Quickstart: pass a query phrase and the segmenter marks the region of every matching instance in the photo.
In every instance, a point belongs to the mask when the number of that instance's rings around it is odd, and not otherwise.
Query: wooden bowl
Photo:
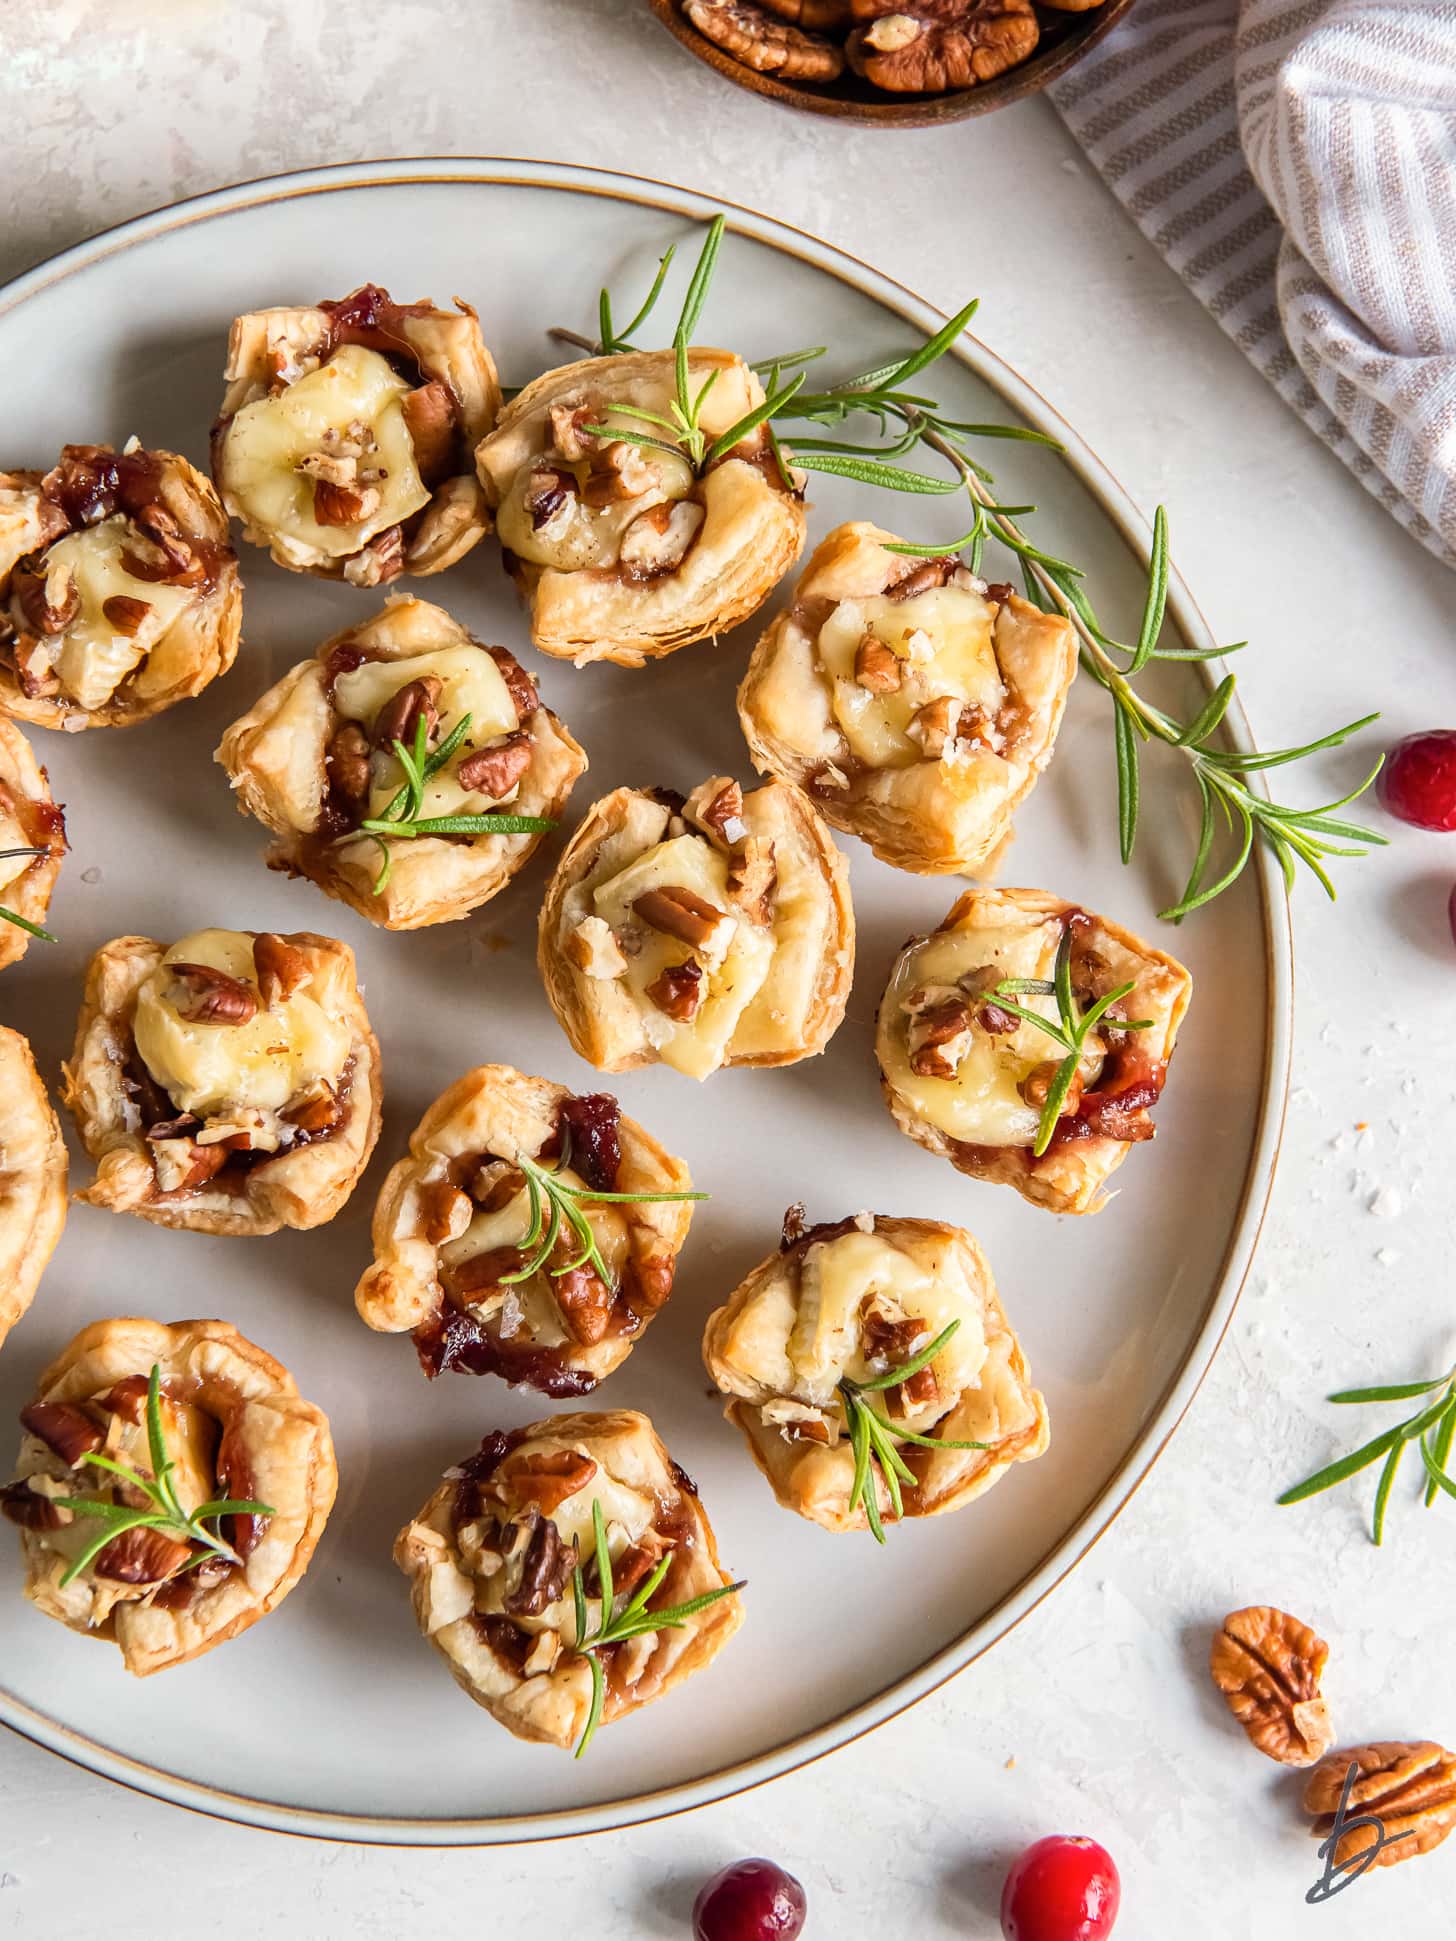
[[[1050,7],[1036,6],[1042,36],[1034,55],[994,79],[973,88],[932,95],[894,95],[874,87],[848,70],[834,82],[815,84],[785,82],[745,66],[698,32],[680,11],[679,0],[647,0],[652,12],[683,47],[725,78],[760,97],[803,112],[883,128],[934,126],[983,114],[1031,96],[1065,72],[1127,12],[1135,0],[1109,0],[1086,12],[1060,12]]]

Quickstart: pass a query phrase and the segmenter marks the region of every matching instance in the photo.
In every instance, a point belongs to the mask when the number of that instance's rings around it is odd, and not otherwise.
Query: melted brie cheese
[[[655,482],[639,495],[594,509],[575,495],[561,512],[538,527],[526,505],[536,467],[527,465],[516,474],[495,517],[501,543],[524,561],[561,571],[612,567],[617,563],[624,531],[639,515],[655,506],[686,497],[694,487],[694,471],[685,457],[641,447],[642,460],[655,471]],[[614,428],[639,431],[666,438],[671,434],[652,425],[605,411],[600,422]],[[580,488],[590,472],[587,460],[573,464],[547,456],[537,462],[574,477]],[[663,391],[644,406],[667,417],[673,394]]]
[[[874,768],[905,767],[923,758],[923,749],[907,734],[911,719],[926,702],[945,695],[995,714],[1005,695],[994,650],[992,628],[996,609],[972,590],[947,584],[899,602],[883,595],[838,604],[818,633],[818,655],[830,688],[832,710],[855,756]],[[857,652],[865,632],[872,633],[894,652],[901,665],[902,684],[897,691],[880,694],[859,685],[854,678]],[[910,638],[922,634],[931,646],[929,655]]]
[[[933,1364],[943,1395],[958,1391],[974,1382],[987,1352],[980,1317],[926,1266],[876,1234],[853,1231],[807,1248],[802,1265],[799,1306],[786,1347],[796,1396],[820,1406],[830,1403],[840,1380],[863,1381],[875,1373],[862,1352],[861,1309],[866,1299],[876,1292],[911,1319],[923,1321],[932,1338],[955,1320],[961,1324]],[[933,1412],[944,1411],[944,1401],[926,1405]]]
[[[918,985],[955,985],[960,977],[990,963],[1008,978],[1050,977],[1058,938],[1055,925],[1029,927],[950,932],[933,936],[901,960],[885,1000],[894,1022],[878,1048],[887,1079],[923,1117],[953,1138],[980,1145],[1030,1147],[1035,1140],[1041,1115],[1021,1097],[1018,1086],[1036,1066],[1060,1055],[1056,1042],[1029,1023],[1020,1023],[1014,1033],[994,1035],[976,1028],[969,1051],[953,1080],[918,1076],[910,1066],[903,1001]],[[1022,1006],[1057,1016],[1053,998],[1023,994]]]
[[[665,1015],[645,992],[665,969],[685,963],[694,954],[689,945],[646,926],[633,910],[634,901],[649,889],[686,888],[728,913],[726,858],[702,838],[685,834],[659,844],[594,890],[594,911],[617,933],[638,932],[641,948],[627,954],[628,968],[623,981],[638,1003],[648,1037],[664,1062],[688,1076],[701,1079],[720,1066],[739,1020],[767,978],[774,955],[773,933],[739,917],[721,964],[704,966],[702,1003],[692,1021],[676,1022]]]
[[[221,473],[228,494],[242,518],[281,542],[336,559],[356,553],[373,535],[407,518],[427,504],[431,495],[420,479],[411,438],[400,403],[411,387],[377,351],[345,344],[324,364],[274,396],[243,406],[230,423],[223,442]],[[381,476],[359,482],[380,492],[380,505],[365,521],[341,526],[320,525],[314,515],[314,477],[297,469],[303,458],[325,450],[324,432],[344,433],[358,420],[372,432],[376,447],[360,460],[362,470],[377,470]]]
[[[619,1481],[597,1460],[595,1473],[583,1488],[562,1501],[550,1514],[564,1545],[570,1546],[575,1539],[580,1557],[585,1561],[596,1554],[592,1502],[600,1502],[607,1531],[608,1549],[614,1561],[654,1525],[657,1506],[652,1498]],[[569,1592],[539,1616],[512,1614],[519,1627],[532,1633],[550,1629],[559,1631],[568,1646],[577,1640],[573,1600]],[[507,1584],[506,1571],[496,1571],[477,1588],[476,1609],[482,1612],[501,1612]],[[599,1622],[599,1599],[587,1599],[589,1633]],[[580,1452],[591,1456],[590,1448]]]
[[[220,1495],[215,1478],[215,1457],[218,1433],[215,1421],[198,1407],[173,1400],[164,1393],[159,1400],[164,1440],[175,1466],[170,1480],[184,1509],[190,1512]],[[139,1424],[120,1413],[112,1415],[104,1454],[148,1477],[153,1474],[144,1414]],[[59,1471],[64,1479],[58,1488],[53,1482],[41,1494],[94,1495],[112,1479],[88,1465],[78,1473],[68,1470],[41,1444],[37,1459],[45,1466],[38,1473],[49,1482],[53,1472]],[[98,1518],[76,1515],[60,1528],[42,1533],[42,1541],[55,1552],[72,1560],[93,1542],[99,1533]],[[107,1588],[124,1596],[145,1596],[151,1588],[150,1584],[124,1588],[111,1582]]]
[[[121,566],[121,553],[137,543],[130,521],[120,515],[63,537],[46,553],[47,572],[64,566],[76,589],[80,608],[63,635],[55,664],[63,689],[78,705],[89,710],[102,707],[192,600],[191,590],[138,579]],[[123,633],[104,615],[104,602],[118,596],[145,602],[148,609],[134,634]]]
[[[380,712],[399,690],[415,679],[431,675],[443,683],[437,705],[442,736],[468,713],[472,723],[454,758],[427,783],[420,815],[427,817],[482,812],[491,798],[462,788],[458,780],[458,764],[483,744],[518,727],[518,714],[508,686],[491,656],[472,644],[461,644],[402,659],[369,662],[336,678],[333,700],[341,714],[364,725],[371,734]],[[370,799],[370,815],[378,815],[392,800],[405,778],[398,761],[390,754],[375,760]]]
[[[478,1208],[463,1234],[440,1247],[440,1259],[447,1269],[455,1268],[474,1258],[499,1249],[521,1246],[531,1228],[529,1191],[524,1187],[511,1199],[493,1212]],[[513,1284],[523,1307],[526,1330],[539,1345],[557,1346],[569,1339],[550,1293],[553,1281],[545,1267],[528,1282]],[[581,1207],[592,1229],[600,1254],[614,1280],[619,1283],[628,1252],[626,1220],[616,1207],[585,1202]],[[586,1182],[569,1167],[556,1174],[566,1183],[584,1189]],[[563,1245],[569,1247],[572,1258],[581,1248],[563,1229]]]
[[[183,939],[168,951],[162,965],[143,983],[136,1002],[134,1033],[137,1050],[148,1070],[181,1111],[205,1117],[228,1105],[278,1112],[312,1079],[337,1080],[351,1052],[351,1030],[303,990],[240,1025],[184,1021],[166,998],[172,982],[168,966],[177,962],[199,963],[221,971],[256,990],[251,938],[242,933],[209,929]]]

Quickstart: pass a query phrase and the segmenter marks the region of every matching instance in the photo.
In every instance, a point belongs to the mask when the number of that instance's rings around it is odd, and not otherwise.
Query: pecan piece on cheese
[[[174,989],[172,1002],[178,1016],[187,1022],[238,1025],[249,1023],[258,1011],[257,995],[245,984],[212,966],[187,962],[176,962],[169,966]]]
[[[1328,1657],[1328,1647],[1307,1625],[1275,1607],[1250,1607],[1230,1613],[1214,1638],[1210,1656],[1210,1675],[1253,1745],[1279,1764],[1313,1766],[1333,1745],[1334,1733],[1321,1692],[1321,1679]]]
[[[736,919],[684,886],[671,885],[663,889],[649,889],[635,899],[632,907],[635,914],[652,928],[700,951],[711,960],[720,959],[726,952],[736,927]]]

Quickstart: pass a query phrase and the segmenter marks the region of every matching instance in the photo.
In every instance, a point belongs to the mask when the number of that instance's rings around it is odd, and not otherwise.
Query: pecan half
[[[726,950],[735,926],[735,919],[685,886],[671,885],[666,888],[647,890],[635,899],[632,906],[634,913],[653,929],[710,955],[720,955]]]
[[[824,37],[775,18],[747,0],[684,0],[683,12],[700,33],[746,66],[790,80],[830,81],[843,72],[844,58],[838,46]]]
[[[494,801],[501,801],[514,789],[531,765],[534,746],[529,735],[518,730],[497,744],[474,752],[459,762],[456,779],[465,791],[484,795]]]
[[[53,1530],[63,1527],[63,1523],[69,1519],[70,1513],[61,1511],[46,1497],[33,1491],[24,1480],[0,1487],[0,1512],[9,1520],[20,1527],[40,1531]]]
[[[153,609],[151,603],[131,596],[113,595],[104,600],[102,606],[103,616],[116,632],[127,637],[135,637]]]
[[[1445,1840],[1456,1825],[1456,1755],[1433,1742],[1378,1742],[1355,1749],[1330,1752],[1310,1775],[1304,1798],[1305,1809],[1317,1817],[1313,1831],[1323,1841],[1330,1837],[1349,1766],[1359,1769],[1347,1803],[1347,1814],[1371,1814],[1380,1817],[1387,1842],[1369,1865],[1390,1866],[1431,1851]],[[1376,1844],[1376,1827],[1357,1825],[1341,1838],[1332,1860],[1340,1868]]]
[[[190,1137],[156,1141],[151,1150],[159,1195],[179,1194],[197,1189],[222,1170],[231,1154],[223,1144],[198,1145]]]
[[[172,981],[171,1004],[179,1018],[187,1022],[236,1025],[248,1023],[257,1014],[258,1000],[253,990],[228,974],[207,965],[176,961],[168,967]]]
[[[539,695],[531,678],[508,649],[500,646],[491,646],[486,649],[504,680],[516,710],[518,722],[523,723],[540,708]]]
[[[534,1509],[529,1514],[531,1534],[522,1564],[519,1582],[502,1600],[504,1610],[512,1616],[540,1616],[564,1595],[576,1564],[576,1547],[564,1544],[556,1525],[548,1515]]]
[[[60,1460],[74,1468],[86,1454],[98,1452],[104,1445],[105,1435],[92,1418],[73,1404],[38,1401],[27,1405],[20,1411],[20,1424],[25,1431],[38,1437]]]
[[[973,1021],[969,1004],[963,997],[952,996],[912,1015],[907,1027],[907,1047],[911,1069],[917,1076],[953,1079],[970,1046]]]
[[[259,933],[253,940],[253,958],[259,993],[265,1009],[289,999],[308,981],[311,973],[308,959],[302,950],[277,933]]]
[[[935,0],[912,0],[902,11],[885,12],[869,26],[856,29],[847,42],[848,59],[854,71],[878,87],[891,92],[940,92],[971,87],[989,80],[1027,58],[1037,46],[1040,30],[1030,0],[963,0],[947,18],[935,17],[947,10]]]
[[[95,1559],[92,1569],[96,1577],[129,1584],[158,1583],[171,1575],[190,1559],[191,1545],[173,1539],[154,1528],[134,1527],[124,1531],[106,1544]]]
[[[590,1267],[573,1267],[561,1275],[553,1275],[550,1282],[551,1291],[568,1329],[576,1341],[584,1345],[593,1345],[603,1339],[609,1326],[613,1299],[613,1292]]]
[[[371,789],[370,744],[364,730],[356,723],[348,722],[338,728],[329,742],[325,758],[326,771],[332,787],[346,802],[357,806],[367,800]]]
[[[424,718],[427,738],[433,734],[438,724],[438,703],[443,684],[438,677],[426,675],[409,681],[388,700],[377,716],[373,730],[373,741],[376,748],[387,749],[397,740],[412,749],[419,720]]]
[[[456,434],[456,404],[450,389],[443,381],[436,379],[406,394],[401,403],[401,413],[413,444],[416,466],[425,485],[432,486],[448,475],[452,467]]]
[[[880,694],[897,691],[903,682],[899,659],[888,645],[872,632],[867,631],[862,638],[856,652],[854,673],[856,684],[870,692]]]
[[[596,1461],[577,1450],[566,1449],[550,1452],[532,1451],[510,1459],[502,1475],[502,1486],[517,1502],[537,1504],[544,1515],[551,1516],[562,1503],[586,1487],[598,1471]]]
[[[1255,1748],[1282,1765],[1311,1766],[1332,1746],[1334,1735],[1319,1685],[1328,1657],[1328,1647],[1307,1625],[1275,1607],[1250,1607],[1230,1613],[1212,1642],[1209,1672]]]
[[[964,704],[954,697],[940,696],[921,707],[912,718],[906,731],[909,737],[919,743],[927,760],[942,759],[956,742]]]
[[[688,1023],[696,1016],[704,998],[702,966],[691,960],[680,965],[666,968],[646,989],[645,994],[658,1009],[675,1022]]]

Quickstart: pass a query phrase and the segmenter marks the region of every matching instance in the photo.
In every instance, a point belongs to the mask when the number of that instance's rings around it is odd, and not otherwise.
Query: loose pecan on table
[[[1330,1837],[1350,1766],[1358,1768],[1346,1806],[1347,1816],[1373,1814],[1383,1822],[1385,1842],[1372,1864],[1387,1867],[1431,1851],[1445,1840],[1456,1825],[1456,1755],[1433,1742],[1377,1742],[1367,1746],[1330,1752],[1310,1775],[1304,1798],[1305,1809],[1316,1816],[1314,1832],[1322,1842]],[[1357,1826],[1341,1838],[1331,1860],[1338,1869],[1376,1843],[1374,1826]]]
[[[1333,1745],[1334,1733],[1321,1692],[1321,1679],[1328,1657],[1328,1647],[1307,1625],[1275,1607],[1244,1608],[1228,1615],[1212,1643],[1209,1672],[1254,1746],[1279,1764],[1311,1766]]]

